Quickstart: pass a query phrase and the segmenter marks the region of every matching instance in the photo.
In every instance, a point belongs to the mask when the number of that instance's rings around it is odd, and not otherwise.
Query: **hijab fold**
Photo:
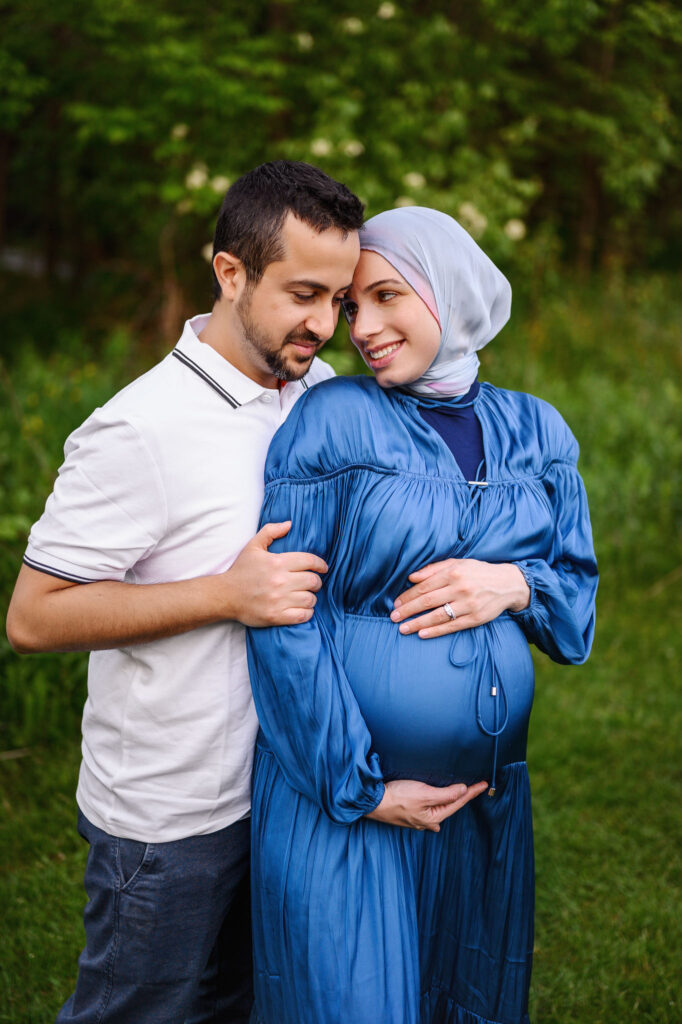
[[[476,379],[479,362],[476,353],[495,337],[509,318],[511,309],[511,288],[509,282],[461,225],[444,213],[424,207],[404,207],[383,212],[367,221],[360,232],[360,248],[373,251],[387,260],[423,300],[441,328],[441,342],[436,358],[420,378],[406,386],[406,390],[417,395],[452,397],[466,393]]]

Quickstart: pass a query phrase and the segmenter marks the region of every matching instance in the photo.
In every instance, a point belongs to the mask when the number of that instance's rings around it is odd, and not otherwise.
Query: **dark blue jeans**
[[[252,974],[249,883],[249,819],[240,821],[218,832],[167,843],[151,844],[113,837],[97,828],[79,812],[79,832],[90,844],[84,882],[89,899],[84,912],[86,946],[80,957],[76,989],[56,1017],[59,1024],[247,1024],[252,1003]]]

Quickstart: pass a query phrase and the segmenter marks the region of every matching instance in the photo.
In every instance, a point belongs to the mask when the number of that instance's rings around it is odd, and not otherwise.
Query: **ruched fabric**
[[[271,1024],[525,1024],[533,942],[533,863],[531,809],[525,753],[534,682],[529,640],[560,661],[583,662],[591,645],[597,577],[584,492],[576,469],[577,445],[557,412],[536,399],[483,385],[475,402],[485,447],[486,485],[468,483],[441,437],[421,418],[415,397],[382,390],[368,377],[327,381],[306,393],[275,437],[268,456],[262,523],[292,519],[291,532],[271,549],[314,551],[330,564],[312,620],[299,626],[248,630],[249,669],[261,727],[254,771],[252,867],[257,1021]],[[517,563],[532,589],[529,609],[461,633],[427,641],[401,634],[388,616],[411,571],[448,556]],[[386,780],[411,777],[437,785],[485,778],[495,787],[444,823],[439,834],[391,827],[364,817],[380,802]]]

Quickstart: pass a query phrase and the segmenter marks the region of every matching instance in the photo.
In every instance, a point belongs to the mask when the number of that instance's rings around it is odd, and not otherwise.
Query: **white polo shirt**
[[[31,531],[24,562],[32,568],[80,583],[111,579],[140,584],[169,582],[224,572],[256,531],[263,494],[263,469],[269,441],[306,387],[334,374],[330,366],[315,358],[305,380],[286,384],[281,391],[266,389],[244,375],[198,337],[209,316],[188,320],[178,346],[161,362],[98,409],[66,440],[65,459],[43,515]],[[83,757],[76,800],[88,819],[111,834],[152,843],[214,832],[249,814],[252,755],[257,728],[247,669],[244,626],[230,621],[144,644],[91,653],[83,725]]]

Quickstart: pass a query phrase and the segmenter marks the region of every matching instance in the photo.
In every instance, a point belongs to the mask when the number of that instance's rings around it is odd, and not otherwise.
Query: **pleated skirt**
[[[333,823],[317,806],[289,786],[271,752],[259,746],[256,756],[252,820],[252,883],[256,1002],[253,1019],[260,1024],[527,1024],[533,941],[534,869],[530,794],[526,762],[509,763],[499,769],[495,796],[482,795],[445,822],[438,833],[405,829],[362,818],[350,826]]]

